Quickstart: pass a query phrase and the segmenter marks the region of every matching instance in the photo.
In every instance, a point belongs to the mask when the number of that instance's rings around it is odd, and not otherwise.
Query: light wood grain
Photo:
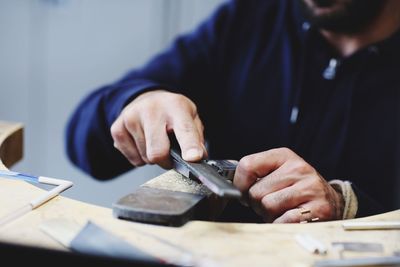
[[[256,224],[222,223],[195,221],[190,222],[179,228],[156,226],[119,220],[113,217],[111,209],[97,206],[64,197],[58,196],[37,209],[18,219],[0,228],[0,241],[61,250],[66,249],[40,230],[40,225],[47,220],[63,218],[74,221],[82,225],[89,220],[93,221],[118,236],[151,254],[173,262],[181,258],[183,253],[177,247],[189,252],[198,260],[199,265],[216,266],[312,266],[314,261],[321,259],[336,258],[337,254],[332,251],[331,242],[350,241],[378,242],[383,244],[384,251],[381,255],[390,255],[395,251],[400,249],[400,230],[345,231],[342,226],[343,221],[323,222],[304,224]],[[28,183],[0,178],[0,217],[17,208],[43,193],[43,190]],[[315,255],[308,252],[296,242],[295,237],[297,233],[307,233],[321,241],[328,249],[328,253],[324,255]],[[400,220],[400,209],[389,213],[353,220],[356,221],[379,221]],[[169,172],[158,177],[158,182],[164,178],[170,180],[173,173]],[[363,256],[370,255],[364,253],[352,256]]]
[[[5,226],[0,229],[0,241],[57,249],[66,249],[38,229],[41,223],[49,219],[64,218],[75,221],[82,225],[89,219],[131,243],[156,256],[171,260],[181,257],[181,252],[168,246],[156,239],[143,233],[149,234],[168,241],[189,251],[198,258],[216,262],[221,266],[265,266],[267,262],[269,266],[311,266],[316,259],[335,257],[329,250],[326,256],[312,255],[297,244],[294,237],[295,233],[308,233],[322,241],[330,249],[330,242],[349,241],[382,242],[385,248],[384,255],[389,255],[395,250],[400,250],[400,230],[372,231],[345,231],[341,225],[342,221],[312,223],[308,224],[290,224],[285,225],[259,224],[219,223],[195,221],[191,222],[179,228],[163,227],[123,221],[113,218],[111,210],[60,196],[44,205],[40,208]],[[26,183],[22,182],[0,179],[0,217],[12,208],[20,206],[30,199],[40,194],[42,190]],[[366,221],[379,220],[400,220],[400,210],[389,213],[360,219]]]

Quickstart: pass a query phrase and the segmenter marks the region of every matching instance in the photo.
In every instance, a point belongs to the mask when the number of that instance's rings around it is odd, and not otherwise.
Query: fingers
[[[312,218],[317,217],[321,220],[326,220],[339,219],[341,215],[337,213],[337,206],[340,201],[340,197],[337,196],[333,189],[327,184],[323,178],[312,173],[308,176],[301,177],[292,185],[264,195],[260,199],[260,195],[249,194],[250,203],[256,212],[262,216],[266,222],[298,222],[299,217],[294,216],[293,209],[297,210],[296,207],[306,207],[312,210]],[[302,218],[301,221],[308,220],[307,218]],[[255,192],[251,187],[250,192]]]
[[[171,168],[172,166],[169,155],[170,143],[167,133],[166,127],[166,123],[161,120],[159,123],[154,123],[154,119],[150,118],[144,121],[144,131],[145,137],[146,155],[150,163],[159,165],[165,169]]]
[[[264,220],[270,223],[283,214],[288,210],[295,208],[308,201],[308,196],[306,195],[295,186],[291,186],[280,190],[266,195],[262,198],[260,202],[256,202],[261,204],[262,212]]]
[[[305,182],[308,176],[316,174],[315,170],[304,161],[300,158],[291,157],[293,158],[287,161],[281,166],[276,170],[272,172],[266,176],[259,179],[248,190],[249,194],[249,198],[253,201],[260,201],[265,196],[296,184],[296,186],[302,185],[302,183],[297,183],[302,180],[307,185],[310,183]],[[310,189],[302,187],[303,188],[297,188],[305,195]],[[317,177],[318,182],[321,177]]]
[[[144,93],[127,105],[113,124],[111,128],[111,134],[114,141],[114,145],[133,165],[138,166],[145,164],[158,164],[162,167],[167,169],[172,167],[169,154],[170,148],[170,141],[167,133],[173,131],[181,148],[184,159],[190,161],[197,161],[208,155],[204,143],[204,139],[203,132],[204,128],[197,112],[196,106],[189,99],[182,95],[170,93],[165,91],[154,91]]]
[[[203,141],[204,140],[202,131],[199,133],[198,127],[193,119],[189,114],[185,113],[181,113],[176,115],[173,122],[173,129],[177,140],[180,146],[182,153],[182,158],[187,161],[197,161],[202,159],[205,155],[204,150],[205,150],[204,146]]]
[[[311,178],[309,179],[303,179],[294,185],[270,194],[263,197],[261,201],[261,206],[265,220],[269,222],[280,223],[309,221],[314,218],[318,218],[318,221],[323,221],[339,219],[341,218],[341,214],[337,214],[336,208],[340,201],[340,197],[330,190],[329,184],[325,187],[324,183],[312,182],[318,180]],[[300,206],[310,211],[306,215],[302,213],[297,213]]]
[[[299,223],[306,222],[319,221],[319,217],[314,217],[312,213],[312,209],[308,206],[303,206],[300,208],[296,208],[288,210],[281,216],[277,218],[272,222],[275,223]]]
[[[146,141],[144,133],[141,125],[140,124],[136,124],[125,122],[125,126],[129,133],[133,138],[135,142],[136,147],[142,160],[147,164],[151,163],[150,162],[147,157],[146,145]]]
[[[316,201],[312,201],[299,206],[299,207],[288,210],[280,216],[273,221],[273,223],[306,223],[311,222],[326,221],[331,219],[326,217],[327,205],[322,205]]]
[[[120,151],[128,160],[128,161],[135,166],[141,166],[145,164],[145,162],[140,155],[135,143],[131,135],[127,129],[126,129],[122,119],[117,119],[113,124],[111,128],[111,133],[114,140],[114,147]]]
[[[198,114],[197,114],[194,120],[196,126],[199,134],[200,135],[200,139],[201,147],[203,150],[203,158],[207,158],[208,157],[208,153],[206,147],[205,148],[204,131],[204,126]]]
[[[289,222],[298,221],[299,217],[296,217],[294,211],[297,207],[307,205],[313,208],[313,215],[323,220],[329,220],[341,218],[343,202],[341,197],[325,180],[315,169],[300,157],[290,150],[285,148],[279,148],[255,154],[245,157],[240,161],[235,174],[234,183],[244,194],[249,205],[268,222]]]
[[[277,169],[282,165],[289,159],[295,156],[293,152],[286,148],[279,148],[277,149],[273,149],[255,154],[250,155],[245,157],[240,160],[237,168],[235,173],[234,184],[239,190],[243,192],[247,192],[248,190],[256,181],[272,172]]]
[[[304,220],[301,219],[303,219],[299,210],[299,209],[295,208],[297,209],[292,209],[287,211],[281,216],[274,220],[273,223],[299,223]]]
[[[260,179],[250,187],[249,192],[249,198],[259,201],[266,195],[280,190],[290,186],[294,184],[299,178],[291,175],[288,175],[287,171],[286,164],[284,164],[276,170],[268,175]]]

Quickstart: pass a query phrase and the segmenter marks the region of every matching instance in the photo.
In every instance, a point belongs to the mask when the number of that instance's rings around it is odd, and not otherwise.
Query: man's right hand
[[[114,141],[114,147],[118,149],[134,166],[141,166],[145,164],[157,164],[164,168],[170,168],[171,164],[169,155],[170,147],[169,133],[174,132],[181,149],[183,159],[190,161],[197,161],[208,155],[204,144],[203,125],[198,115],[196,105],[188,98],[182,95],[161,90],[157,90],[141,94],[125,107],[111,127],[111,134]]]

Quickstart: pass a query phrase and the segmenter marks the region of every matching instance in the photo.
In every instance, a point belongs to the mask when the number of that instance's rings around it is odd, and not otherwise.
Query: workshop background
[[[223,0],[0,0],[0,120],[20,122],[24,125],[24,159],[14,166],[12,170],[38,175],[70,180],[74,182],[74,186],[62,195],[91,203],[111,207],[112,203],[147,180],[161,174],[164,170],[156,166],[140,167],[113,180],[104,182],[98,181],[85,174],[72,165],[66,156],[64,145],[64,133],[67,120],[79,101],[92,90],[118,79],[130,69],[141,66],[155,54],[168,46],[177,35],[191,30],[210,14]]]

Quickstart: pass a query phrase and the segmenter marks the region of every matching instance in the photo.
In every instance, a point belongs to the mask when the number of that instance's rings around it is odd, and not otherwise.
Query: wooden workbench
[[[312,266],[316,260],[339,257],[331,248],[331,242],[338,241],[355,241],[376,242],[384,244],[384,252],[377,255],[391,255],[395,251],[400,251],[400,230],[348,231],[343,230],[342,221],[307,223],[309,224],[255,224],[221,223],[198,221],[192,221],[179,228],[149,225],[119,220],[113,217],[111,209],[93,205],[61,196],[58,196],[37,209],[10,223],[0,227],[0,241],[9,243],[48,248],[56,250],[67,250],[64,247],[41,231],[40,226],[43,222],[53,219],[63,219],[72,220],[82,225],[89,220],[96,223],[132,244],[155,256],[163,258],[172,262],[182,256],[182,251],[175,247],[179,247],[193,255],[202,265],[213,266]],[[43,190],[25,182],[0,178],[0,218],[9,212],[25,204],[41,194]],[[7,166],[23,155],[15,141],[21,137],[22,125],[14,124],[0,123],[0,152],[2,144],[8,146],[2,150],[14,153],[14,159]],[[307,233],[323,242],[328,247],[328,253],[324,255],[314,255],[297,244],[293,236],[298,233]],[[359,221],[380,220],[378,221],[395,220],[400,221],[400,210],[370,217],[357,219]],[[378,254],[358,254],[354,253],[348,257],[369,256],[375,256]],[[6,169],[5,164],[0,164],[0,169]],[[3,152],[1,157],[8,156]],[[16,144],[16,150],[12,149]]]

